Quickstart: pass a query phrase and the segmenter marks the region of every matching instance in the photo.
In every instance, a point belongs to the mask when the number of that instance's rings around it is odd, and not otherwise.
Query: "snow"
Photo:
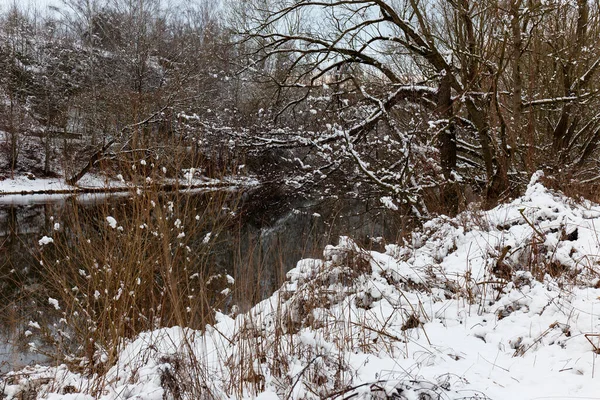
[[[42,194],[46,195],[57,194],[70,194],[88,191],[95,191],[104,189],[108,191],[128,191],[135,187],[130,183],[126,182],[121,174],[117,175],[115,179],[101,175],[87,174],[77,182],[76,186],[69,185],[65,183],[64,178],[29,178],[25,176],[20,176],[13,179],[8,179],[0,180],[0,202],[5,197],[12,195],[21,195]],[[203,176],[196,177],[188,172],[185,173],[185,179],[163,179],[161,183],[168,185],[173,185],[177,183],[183,186],[189,186],[189,190],[196,189],[207,189],[215,187],[248,187],[257,186],[259,183],[257,179],[250,177],[239,176],[225,177],[221,179],[210,179]]]
[[[43,236],[38,242],[40,246],[46,245],[54,242],[54,241],[51,237],[45,236]]]
[[[103,176],[92,174],[87,174],[80,180],[76,186],[68,185],[63,178],[42,178],[22,176],[18,176],[13,179],[8,179],[0,180],[0,195],[15,194],[48,193],[71,193],[79,190],[94,189],[128,189],[127,184],[117,179],[113,179]]]
[[[488,211],[468,211],[454,218],[440,217],[430,221],[403,243],[386,246],[385,253],[364,250],[348,237],[341,237],[338,244],[325,247],[322,258],[300,260],[280,289],[245,313],[229,316],[217,312],[215,324],[202,332],[180,327],[163,328],[141,334],[121,344],[118,362],[102,376],[84,376],[63,366],[33,367],[7,375],[3,380],[6,399],[17,399],[20,391],[38,381],[38,399],[88,399],[93,387],[101,382],[105,390],[96,393],[98,399],[138,398],[151,399],[174,398],[163,377],[178,376],[182,387],[199,379],[213,397],[242,399],[397,398],[485,399],[598,398],[597,346],[600,347],[600,293],[598,276],[600,261],[600,206],[587,202],[576,202],[543,187],[536,175],[522,197]],[[62,394],[67,384],[81,393]]]
[[[112,229],[118,228],[117,227],[117,222],[115,218],[111,216],[107,216],[106,219],[107,222]]]
[[[48,298],[48,303],[53,306],[56,310],[60,310],[59,301],[53,298]]]
[[[36,179],[32,180],[26,177],[18,177],[14,179],[6,179],[0,182],[0,194],[16,194],[26,192],[30,193],[33,192],[41,192],[60,191],[69,190],[70,187],[64,183],[64,180],[55,178],[50,178]]]
[[[32,321],[30,321],[28,325],[29,326],[36,329],[41,329],[40,325],[39,324],[39,323]]]
[[[393,199],[389,196],[384,196],[380,198],[380,202],[387,208],[391,210],[397,211],[398,209],[397,205],[393,202]]]

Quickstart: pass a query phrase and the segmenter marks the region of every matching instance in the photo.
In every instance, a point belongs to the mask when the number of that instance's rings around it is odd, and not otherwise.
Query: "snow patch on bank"
[[[95,191],[101,190],[112,191],[125,191],[134,189],[139,187],[130,182],[125,182],[120,174],[115,179],[104,176],[91,174],[87,174],[77,182],[77,185],[70,185],[65,182],[64,178],[40,178],[21,176],[10,179],[0,180],[0,198],[9,195],[57,194],[59,193],[68,194],[76,192]],[[180,185],[181,189],[194,190],[198,190],[209,189],[215,187],[224,188],[231,187],[251,187],[259,185],[259,181],[254,177],[238,176],[231,176],[218,179],[208,178],[201,176],[190,179],[180,179],[166,178],[156,183],[171,186]],[[146,181],[147,184],[153,183],[151,179]]]

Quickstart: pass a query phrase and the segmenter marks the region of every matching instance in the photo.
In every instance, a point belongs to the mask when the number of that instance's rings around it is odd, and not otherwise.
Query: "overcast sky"
[[[0,9],[5,10],[13,4],[17,4],[20,7],[26,8],[30,6],[40,9],[46,9],[50,5],[57,6],[61,4],[61,0],[0,0]]]
[[[48,10],[48,6],[53,6],[58,7],[63,5],[63,2],[60,0],[0,0],[0,11],[5,10],[13,4],[16,4],[20,7],[25,8],[29,6],[34,7],[39,10],[44,11]],[[161,2],[163,6],[174,5],[186,5],[196,3],[199,1],[197,0],[162,0]],[[216,7],[221,0],[213,0]]]

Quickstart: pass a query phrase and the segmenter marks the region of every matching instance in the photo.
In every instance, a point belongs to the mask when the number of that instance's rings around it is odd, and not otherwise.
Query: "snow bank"
[[[74,186],[66,184],[63,178],[36,178],[32,176],[19,176],[12,179],[0,179],[0,199],[12,195],[39,195],[85,193],[87,191],[105,190],[109,192],[128,191],[137,187],[132,183],[128,183],[123,180],[123,176],[119,174],[116,179],[94,174],[87,174]],[[164,178],[158,183],[170,186],[178,184],[183,188],[187,187],[191,190],[202,190],[214,188],[241,187],[251,187],[260,185],[255,177],[237,176],[229,176],[219,179],[207,178],[202,175],[188,179],[182,179]],[[146,183],[152,183],[151,179],[147,178]]]
[[[546,189],[534,178],[523,197],[486,212],[466,212],[455,218],[440,217],[429,222],[406,243],[387,246],[386,254],[361,250],[350,238],[341,238],[338,246],[327,246],[321,259],[303,259],[288,274],[288,281],[270,298],[258,304],[247,313],[235,316],[217,315],[217,323],[201,332],[176,327],[147,332],[122,346],[119,361],[103,376],[82,377],[64,367],[34,367],[5,376],[5,395],[9,400],[34,387],[39,399],[89,399],[238,398],[283,399],[310,398],[487,399],[596,398],[597,392],[595,367],[600,328],[600,291],[598,281],[600,246],[600,207],[587,202],[578,203]]]
[[[71,188],[63,182],[63,180],[56,178],[44,178],[32,179],[25,177],[17,177],[13,179],[7,179],[0,181],[0,194],[22,193],[48,192],[69,190]]]

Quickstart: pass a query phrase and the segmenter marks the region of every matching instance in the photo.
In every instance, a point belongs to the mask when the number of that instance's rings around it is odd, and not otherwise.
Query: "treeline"
[[[166,162],[181,155],[170,153],[180,147],[194,147],[195,152],[182,158],[201,157],[200,148],[205,147],[202,124],[236,125],[238,104],[243,102],[231,61],[235,56],[230,35],[208,1],[184,8],[170,9],[158,0],[101,2],[78,0],[66,0],[61,8],[43,13],[38,10],[20,8],[15,4],[0,15],[0,96],[0,130],[5,131],[2,145],[3,170],[17,173],[32,170],[41,174],[64,174],[65,178],[72,177],[90,157],[96,156],[96,165],[104,160],[108,163],[148,157],[161,157]],[[24,154],[27,145],[40,153],[36,164],[30,159],[36,154]],[[200,161],[192,160],[187,163],[191,167]]]
[[[7,171],[21,171],[23,141],[34,136],[45,153],[40,171],[59,172],[76,181],[82,168],[69,152],[62,152],[60,165],[52,164],[58,141],[76,141],[91,168],[105,161],[116,164],[151,156],[186,162],[188,167],[202,165],[233,170],[245,169],[298,191],[317,187],[322,195],[382,198],[382,204],[421,217],[437,211],[453,213],[474,199],[482,199],[489,205],[515,194],[536,170],[544,168],[558,185],[586,187],[591,194],[600,180],[598,156],[600,137],[600,83],[600,13],[598,0],[334,0],[263,0],[203,2],[188,7],[170,8],[159,0],[109,1],[65,0],[63,8],[44,16],[13,7],[4,12],[0,22],[1,106],[0,120]]]

